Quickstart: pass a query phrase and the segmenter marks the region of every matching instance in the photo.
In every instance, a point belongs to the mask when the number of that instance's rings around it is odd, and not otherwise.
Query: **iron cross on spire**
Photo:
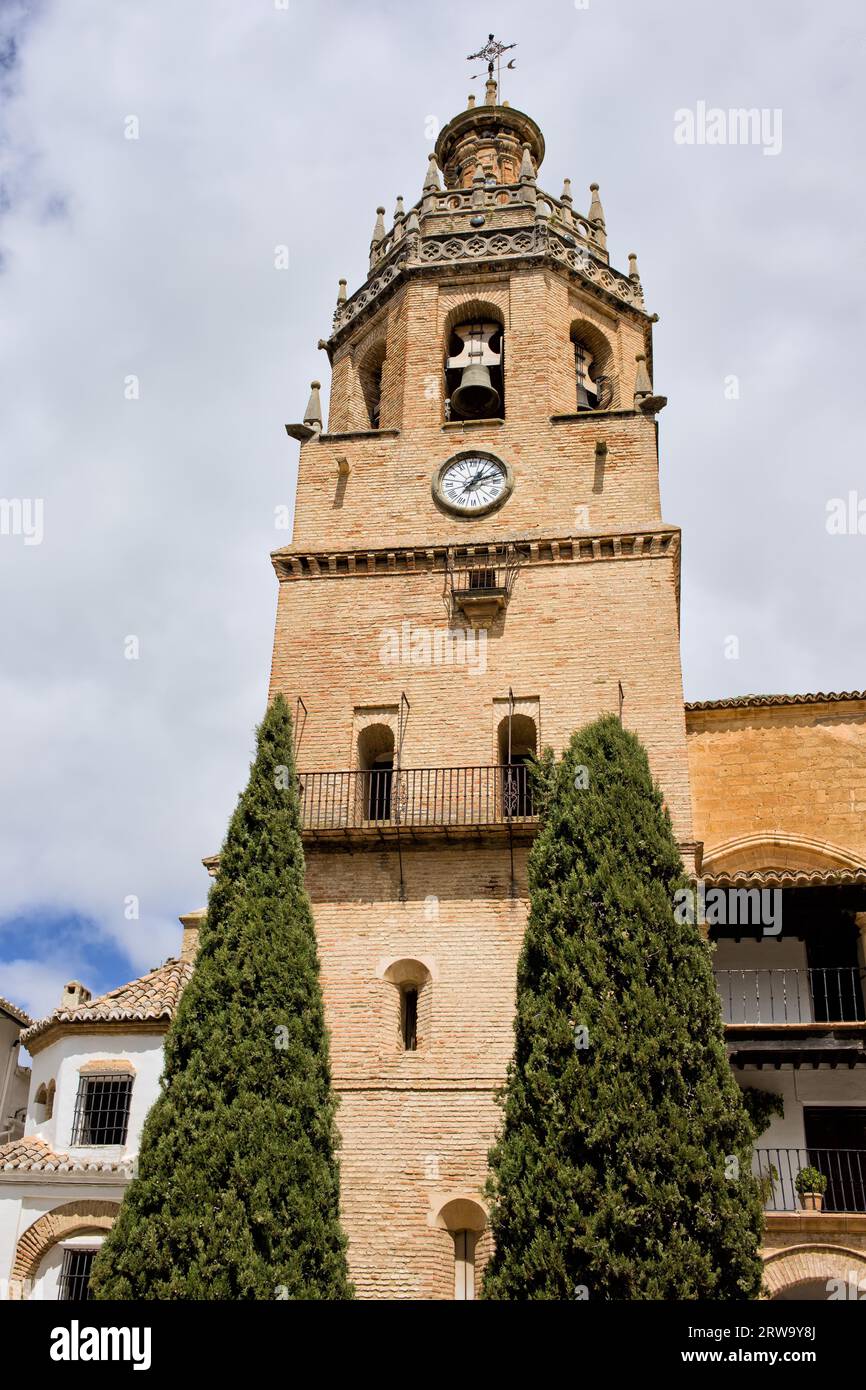
[[[479,60],[487,62],[488,81],[493,79],[495,66],[497,87],[500,88],[500,60],[503,53],[516,47],[516,43],[504,44],[496,40],[492,32],[488,37],[488,41],[479,51],[468,56],[467,61]],[[506,68],[511,69],[515,68],[516,59],[511,59],[506,64]],[[473,74],[472,80],[483,74]]]

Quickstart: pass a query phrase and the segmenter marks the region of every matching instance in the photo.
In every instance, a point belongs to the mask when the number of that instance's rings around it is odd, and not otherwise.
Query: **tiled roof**
[[[128,1023],[168,1020],[172,1018],[182,993],[192,974],[192,962],[170,959],[163,965],[150,973],[98,997],[70,1008],[61,1007],[23,1032],[20,1039],[26,1047],[56,1025],[89,1025],[103,1023]]]
[[[866,867],[850,868],[832,868],[823,870],[814,868],[753,870],[749,869],[720,870],[714,873],[708,872],[701,875],[707,886],[727,886],[753,888],[771,888],[850,886],[866,886]]]
[[[26,1136],[0,1147],[0,1172],[16,1171],[51,1172],[128,1172],[131,1168],[131,1160],[112,1160],[96,1158],[77,1158],[55,1152],[42,1140],[34,1136]]]
[[[710,710],[804,705],[852,701],[866,701],[866,691],[857,692],[845,692],[811,693],[795,695],[778,694],[774,695],[746,695],[716,700],[693,702],[686,702],[685,706],[686,712]]]
[[[0,995],[0,1012],[4,1012],[14,1020],[25,1026],[31,1025],[33,1021],[25,1012]]]

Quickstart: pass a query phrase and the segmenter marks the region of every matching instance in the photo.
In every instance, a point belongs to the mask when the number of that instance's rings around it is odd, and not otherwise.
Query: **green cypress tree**
[[[752,1128],[727,1060],[709,949],[674,895],[688,887],[668,816],[641,743],[610,715],[576,733],[559,764],[548,753],[537,776],[543,821],[529,858],[530,912],[518,970],[515,1052],[501,1099],[504,1120],[491,1157],[488,1186],[495,1250],[484,1276],[483,1297],[500,1299],[749,1299],[760,1293],[762,1212],[759,1185],[751,1175]]]
[[[232,816],[202,929],[196,967],[166,1037],[163,1088],[144,1125],[137,1174],[126,1192],[117,1220],[94,1263],[91,1287],[95,1297],[110,1299],[343,1299],[352,1297],[339,1214],[339,1179],[329,1059],[312,911],[306,891],[290,713],[282,696],[275,698],[261,725],[249,782]]]

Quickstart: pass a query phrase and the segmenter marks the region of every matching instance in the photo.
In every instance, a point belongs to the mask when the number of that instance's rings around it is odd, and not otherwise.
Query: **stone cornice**
[[[444,266],[452,273],[466,268],[476,276],[479,270],[546,265],[567,273],[619,312],[629,310],[645,323],[652,317],[645,310],[641,282],[610,267],[595,248],[585,244],[564,229],[548,225],[547,220],[538,218],[530,224],[508,228],[495,226],[477,230],[441,232],[430,235],[407,233],[393,243],[362,286],[336,309],[331,337],[324,344],[331,359],[350,329],[364,321],[382,304],[386,291],[411,275],[431,273],[440,274]]]
[[[271,553],[271,561],[280,580],[335,578],[421,572],[445,572],[449,563],[464,564],[471,559],[480,559],[507,546],[513,546],[519,552],[521,567],[565,563],[581,563],[611,560],[628,560],[679,556],[680,530],[672,526],[586,535],[524,537],[520,539],[504,537],[485,543],[468,543],[417,545],[325,551],[306,551],[284,548]]]

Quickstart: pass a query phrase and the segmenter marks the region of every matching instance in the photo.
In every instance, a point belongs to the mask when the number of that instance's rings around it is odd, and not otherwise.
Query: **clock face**
[[[491,455],[466,453],[445,464],[440,471],[433,489],[440,501],[453,510],[465,515],[479,514],[492,509],[504,500],[510,490],[510,471],[505,464]]]

